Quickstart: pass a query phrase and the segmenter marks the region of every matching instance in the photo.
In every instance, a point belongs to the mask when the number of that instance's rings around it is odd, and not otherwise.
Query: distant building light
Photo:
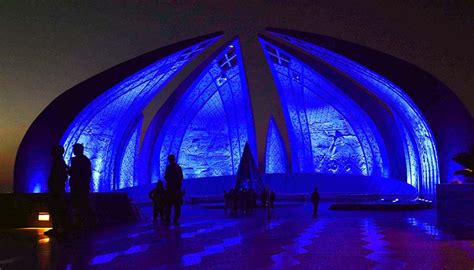
[[[39,212],[38,215],[38,221],[50,221],[50,216],[49,212]]]

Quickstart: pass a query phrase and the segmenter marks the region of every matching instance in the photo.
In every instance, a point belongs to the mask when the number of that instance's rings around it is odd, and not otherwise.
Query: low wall
[[[307,194],[312,192],[317,185],[322,196],[325,194],[331,194],[339,196],[360,195],[400,196],[407,198],[416,198],[418,194],[416,189],[412,186],[401,181],[388,178],[347,175],[337,175],[327,174],[310,173],[306,174],[265,174],[262,176],[264,184],[277,194],[290,196],[296,194]],[[213,177],[193,179],[185,179],[183,186],[187,197],[223,197],[223,192],[232,188],[235,184],[235,176],[223,176],[221,177]],[[151,190],[156,184],[149,184],[120,190],[129,193],[129,196],[136,202],[145,202],[149,200],[147,196],[149,190]]]
[[[41,212],[49,214],[48,197],[48,193],[8,193],[6,194],[0,194],[0,211],[1,215],[0,222],[0,228],[35,227],[51,227],[51,221],[38,221],[38,214]],[[102,226],[134,221],[137,220],[137,216],[129,198],[127,193],[119,192],[111,193],[91,193],[90,198],[91,206],[96,217],[97,225]],[[65,198],[67,206],[71,205],[68,193]]]
[[[440,228],[461,237],[466,236],[470,238],[474,237],[474,184],[437,184],[437,199],[438,221]]]

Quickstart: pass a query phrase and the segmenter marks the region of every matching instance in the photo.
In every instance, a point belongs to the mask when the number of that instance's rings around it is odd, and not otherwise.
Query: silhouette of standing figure
[[[50,236],[55,236],[61,233],[65,229],[66,225],[66,212],[64,198],[65,185],[68,177],[67,172],[68,168],[63,159],[64,149],[61,145],[57,145],[52,148],[52,164],[50,174],[48,180],[49,202],[49,208],[51,215],[53,228],[43,234]]]
[[[171,208],[174,208],[174,217],[173,222],[176,226],[181,213],[182,195],[183,197],[182,188],[183,176],[182,172],[182,168],[176,163],[176,159],[174,155],[168,155],[168,165],[165,172],[166,188],[168,196],[168,200],[166,212],[166,224],[170,224],[171,212]]]
[[[230,210],[230,194],[226,191],[224,191],[224,210],[226,215],[228,210],[229,208]]]
[[[157,184],[156,188],[155,188],[149,192],[149,198],[152,200],[153,204],[153,219],[155,222],[159,214],[160,220],[161,222],[165,222],[165,214],[166,198],[166,194],[163,183],[162,181],[158,181]]]
[[[261,193],[261,199],[262,207],[265,207],[263,208],[267,207],[268,203],[268,194],[266,189],[264,189]]]
[[[73,213],[74,223],[77,227],[84,229],[90,225],[91,213],[89,203],[89,197],[91,177],[92,175],[90,159],[84,155],[84,148],[82,144],[75,144],[73,147],[73,152],[75,156],[71,159],[71,167],[69,171],[70,177],[70,185],[71,201]]]
[[[275,198],[275,193],[272,191],[271,190],[269,197],[269,203],[271,208],[275,207],[274,206]]]
[[[320,200],[320,196],[317,187],[315,187],[315,188],[311,195],[311,200],[313,204],[313,218],[317,218],[318,216],[318,208]]]

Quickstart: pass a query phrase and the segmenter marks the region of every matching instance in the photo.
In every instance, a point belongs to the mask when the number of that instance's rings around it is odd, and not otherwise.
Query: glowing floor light
[[[50,221],[50,216],[49,212],[39,212],[38,215],[38,221]]]

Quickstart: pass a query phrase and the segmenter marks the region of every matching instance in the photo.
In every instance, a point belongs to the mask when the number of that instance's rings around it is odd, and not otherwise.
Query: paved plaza
[[[396,212],[330,211],[328,203],[322,203],[319,219],[311,219],[311,206],[307,204],[281,205],[272,210],[270,222],[264,209],[245,215],[240,213],[236,218],[224,214],[224,210],[200,206],[184,206],[182,219],[179,226],[166,226],[153,223],[150,219],[151,208],[146,207],[142,209],[144,220],[138,223],[105,229],[78,238],[63,240],[50,239],[41,234],[45,229],[23,229],[2,231],[0,235],[0,269],[7,269],[222,269],[474,269],[474,241],[459,239],[441,231],[436,225],[436,210]]]

